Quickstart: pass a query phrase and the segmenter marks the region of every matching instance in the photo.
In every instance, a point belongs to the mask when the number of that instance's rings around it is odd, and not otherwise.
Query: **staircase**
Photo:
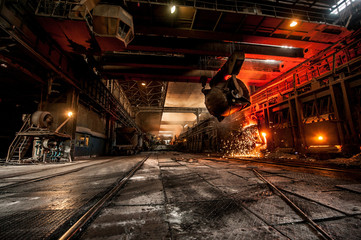
[[[21,159],[24,157],[32,142],[33,137],[24,136],[20,136],[19,133],[23,132],[30,128],[31,126],[31,120],[30,122],[31,114],[27,114],[24,120],[24,123],[20,130],[16,135],[13,141],[9,147],[8,152],[6,159],[6,163],[21,163]]]

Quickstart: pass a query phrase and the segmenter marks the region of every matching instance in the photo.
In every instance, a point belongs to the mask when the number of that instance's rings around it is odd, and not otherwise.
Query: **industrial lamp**
[[[176,9],[176,6],[174,5],[172,5],[170,9],[171,13],[171,14],[175,13]]]
[[[67,119],[54,131],[57,132],[71,119],[73,115],[73,112],[72,111],[68,111],[67,114],[68,118],[67,116]]]
[[[294,20],[290,23],[290,27],[295,27],[298,23],[298,22]]]

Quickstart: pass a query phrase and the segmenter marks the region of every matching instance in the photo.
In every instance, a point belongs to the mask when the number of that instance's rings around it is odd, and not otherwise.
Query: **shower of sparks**
[[[222,141],[222,149],[225,157],[262,157],[262,150],[265,150],[267,147],[267,140],[265,135],[260,135],[258,128],[256,124],[250,124],[237,131],[235,131],[230,134],[228,139]]]

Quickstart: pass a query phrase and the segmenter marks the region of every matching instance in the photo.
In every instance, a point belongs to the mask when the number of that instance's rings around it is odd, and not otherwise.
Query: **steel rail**
[[[103,205],[115,195],[127,182],[134,174],[144,163],[149,157],[149,155],[148,155],[141,161],[124,177],[120,180],[118,180],[115,186],[110,190],[98,201],[72,226],[59,238],[59,240],[63,240],[70,239],[77,233],[81,230],[81,229],[95,214],[99,212]]]
[[[332,240],[334,239],[324,230],[317,224],[304,212],[291,200],[284,194],[273,184],[269,181],[261,174],[255,169],[252,169],[256,176],[259,178],[271,187],[275,192],[279,194],[279,195],[290,207],[294,209],[297,214],[298,214],[306,221],[319,233],[320,233],[323,239]]]
[[[36,173],[42,172],[50,170],[54,170],[51,168],[46,168],[48,169],[42,169],[31,171],[21,173],[17,173],[1,176],[0,175],[0,179],[12,178],[17,177],[23,176]],[[76,162],[78,163],[73,163],[71,166],[77,165],[86,164],[86,162]],[[70,166],[71,165],[63,165],[65,166],[61,166],[54,168],[55,169],[60,169],[65,168]]]
[[[65,175],[71,173],[77,172],[84,169],[89,167],[93,167],[102,164],[107,163],[111,161],[114,161],[114,159],[112,159],[110,160],[90,165],[66,171],[49,175],[42,177],[35,178],[22,181],[0,187],[0,191],[10,188],[15,187],[26,184],[30,183],[37,182],[60,176]],[[23,174],[26,175],[28,174]],[[29,174],[31,174],[30,172]]]
[[[313,169],[317,170],[332,171],[336,172],[349,173],[361,175],[361,172],[359,171],[351,171],[354,169],[341,169],[333,168],[318,166],[313,166],[309,164],[305,163],[299,164],[295,164],[287,163],[264,161],[248,159],[240,158],[228,158],[226,159],[235,160],[246,161],[259,163],[263,163],[272,165],[283,166],[298,168]],[[206,159],[209,160],[211,159]]]

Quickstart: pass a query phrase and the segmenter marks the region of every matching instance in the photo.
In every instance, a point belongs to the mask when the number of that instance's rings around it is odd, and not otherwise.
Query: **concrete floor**
[[[304,169],[270,165],[256,162],[210,158],[204,155],[197,155],[166,152],[158,152],[153,154],[135,174],[128,183],[101,211],[79,236],[83,239],[319,239],[318,235],[278,195],[274,194],[268,186],[255,175],[252,169],[257,168],[259,172],[278,187],[319,225],[335,239],[361,239],[361,178],[349,178],[345,172],[331,172],[314,170],[305,172]],[[0,167],[0,214],[0,239],[25,239],[56,238],[93,204],[110,185],[144,157],[143,155],[128,157],[119,157],[55,165],[10,166]],[[13,184],[30,179],[39,179],[45,176],[51,176],[31,183]],[[14,177],[22,172],[35,173]],[[62,171],[63,175],[55,176]]]

